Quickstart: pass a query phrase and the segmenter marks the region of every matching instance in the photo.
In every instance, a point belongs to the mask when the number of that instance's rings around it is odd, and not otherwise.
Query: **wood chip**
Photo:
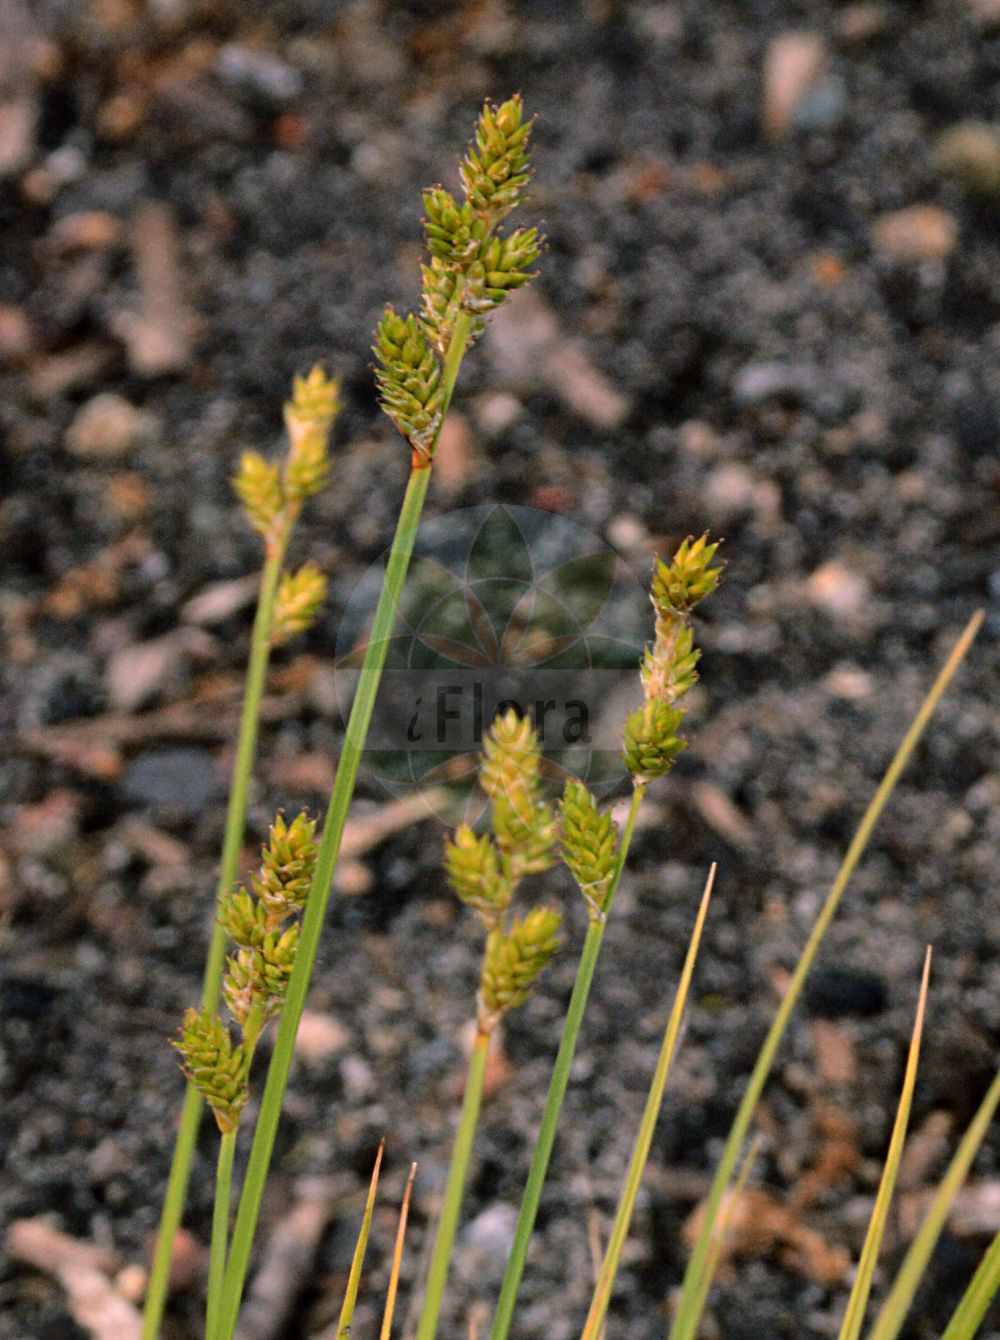
[[[856,1058],[852,1037],[843,1025],[826,1019],[814,1019],[811,1028],[817,1069],[822,1080],[827,1084],[840,1085],[851,1084],[856,1072]]]
[[[109,1277],[116,1267],[115,1258],[100,1248],[74,1239],[54,1228],[46,1218],[14,1221],[7,1233],[6,1245],[10,1257],[54,1277],[65,1291],[69,1310],[74,1320],[96,1340],[139,1340],[141,1333],[141,1313],[117,1291]]]
[[[737,1196],[728,1192],[722,1211],[727,1220],[727,1231],[720,1258],[720,1271],[735,1258],[750,1259],[775,1255],[785,1267],[825,1287],[842,1283],[851,1267],[851,1259],[846,1251],[830,1245],[815,1231],[806,1225],[795,1210],[783,1205],[767,1192],[758,1188],[746,1188]],[[685,1238],[691,1245],[695,1241],[704,1215],[704,1206],[700,1204],[685,1226]]]
[[[807,32],[786,32],[775,37],[768,47],[764,64],[764,88],[762,121],[765,132],[772,139],[777,140],[786,136],[791,128],[794,113],[804,95],[824,71],[827,60],[825,43],[819,34]]]
[[[697,812],[709,827],[730,846],[737,851],[751,850],[755,844],[755,834],[752,824],[740,811],[730,797],[717,786],[707,781],[696,781],[690,787],[690,798]]]
[[[117,312],[111,324],[124,343],[132,370],[142,377],[152,378],[184,370],[191,361],[197,325],[195,315],[185,299],[179,243],[172,213],[164,204],[150,202],[143,205],[136,214],[131,232],[131,240],[135,269],[140,291],[138,310]]]
[[[590,361],[582,349],[561,331],[555,314],[535,288],[520,291],[497,311],[488,328],[488,339],[501,370],[516,383],[529,387],[540,380],[577,415],[598,431],[611,431],[621,426],[630,411],[630,403]]]

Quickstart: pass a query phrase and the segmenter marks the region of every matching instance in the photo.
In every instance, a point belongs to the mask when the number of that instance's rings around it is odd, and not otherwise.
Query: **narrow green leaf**
[[[713,863],[707,879],[657,1063],[631,1157],[617,1212],[581,1340],[598,1340],[603,1326],[623,1248],[631,1223],[641,1181],[648,1157],[678,1039],[717,868]]]
[[[853,1286],[839,1334],[839,1340],[857,1340],[860,1335],[879,1253],[886,1226],[889,1208],[903,1151],[915,1085],[926,1006],[932,953],[929,946],[926,954],[915,1022],[909,1050],[902,1091],[883,1173]]]
[[[945,662],[906,733],[863,816],[808,939],[745,1088],[712,1183],[705,1218],[690,1259],[683,1282],[679,1308],[670,1333],[670,1340],[695,1340],[702,1309],[699,1281],[705,1268],[710,1248],[712,1227],[722,1199],[732,1179],[754,1113],[768,1079],[778,1049],[817,952],[874,829],[900,777],[944,693],[967,654],[983,622],[984,614],[980,609],[972,616]]]
[[[379,1146],[374,1166],[362,1221],[353,1257],[344,1300],[337,1327],[337,1340],[349,1340],[364,1259],[373,1213],[384,1147],[384,1140]]]
[[[724,1198],[713,1229],[712,1242],[705,1270],[702,1276],[698,1297],[699,1309],[703,1309],[718,1268],[734,1213],[739,1204],[751,1168],[761,1148],[762,1138],[759,1133],[751,1141],[738,1172],[733,1188]]]
[[[1000,1097],[1000,1072],[998,1072],[963,1137],[938,1187],[926,1216],[901,1265],[891,1290],[867,1336],[867,1340],[896,1340],[954,1202],[995,1114]]]
[[[998,1233],[987,1250],[967,1290],[951,1319],[941,1340],[972,1340],[990,1304],[1000,1287],[1000,1233]]]
[[[417,1168],[415,1161],[411,1166],[404,1191],[394,1248],[392,1264],[380,1336],[380,1340],[390,1340],[407,1224],[409,1208],[413,1184]]]

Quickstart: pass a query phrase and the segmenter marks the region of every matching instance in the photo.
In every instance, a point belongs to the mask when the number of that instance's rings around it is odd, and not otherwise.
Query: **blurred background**
[[[260,552],[227,483],[241,447],[277,449],[290,377],[320,357],[345,383],[333,486],[310,505],[295,548],[332,574],[327,611],[309,638],[274,657],[245,865],[277,807],[322,809],[342,737],[331,666],[342,611],[390,537],[407,471],[406,451],[376,408],[368,345],[383,304],[416,302],[421,186],[457,186],[457,164],[482,101],[519,91],[538,120],[530,217],[549,237],[536,285],[502,312],[466,366],[436,468],[428,515],[497,500],[564,515],[646,572],[652,555],[707,527],[726,537],[727,582],[700,619],[704,677],[691,706],[691,749],[650,798],[607,938],[525,1285],[517,1335],[562,1340],[581,1326],[591,1277],[589,1230],[607,1230],[707,863],[721,867],[688,1025],[608,1328],[633,1340],[663,1336],[685,1258],[684,1225],[700,1199],[765,1026],[854,824],[944,651],[975,607],[987,605],[987,626],[885,818],[819,962],[762,1107],[753,1222],[735,1236],[705,1336],[835,1335],[891,1125],[925,943],[936,945],[927,1041],[886,1263],[897,1262],[925,1195],[995,1070],[1000,1029],[998,936],[1000,529],[1000,6],[993,0],[852,3],[288,0],[208,4],[198,0],[0,0],[0,725],[0,1034],[4,1219],[43,1214],[129,1268],[148,1259],[183,1085],[166,1040],[198,991]],[[413,1283],[448,1159],[480,934],[442,885],[440,823],[416,823],[367,782],[311,999],[262,1224],[263,1244],[302,1204],[318,1204],[306,1269],[248,1323],[247,1340],[332,1335],[377,1139],[387,1136],[384,1210],[377,1215],[357,1331],[372,1332],[408,1160],[421,1160],[404,1281]],[[555,874],[571,938],[530,1007],[512,1016],[492,1075],[449,1302],[449,1334],[460,1335],[498,1285],[585,917]],[[952,1220],[907,1336],[938,1335],[984,1244],[1000,1224],[998,1145],[989,1139]],[[0,1337],[73,1340],[85,1335],[53,1280],[11,1262],[0,1265]],[[213,1140],[205,1127],[168,1335],[195,1337],[210,1206]]]

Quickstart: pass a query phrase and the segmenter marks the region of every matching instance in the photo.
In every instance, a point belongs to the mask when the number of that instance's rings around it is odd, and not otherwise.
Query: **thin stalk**
[[[756,1159],[762,1145],[762,1137],[758,1133],[751,1142],[740,1166],[734,1185],[724,1201],[716,1227],[706,1269],[699,1284],[699,1304],[703,1307],[723,1254],[732,1221],[744,1191],[750,1170]]]
[[[859,1340],[879,1254],[888,1218],[889,1209],[903,1152],[915,1086],[927,999],[932,953],[928,946],[925,960],[916,1017],[912,1034],[902,1090],[883,1172],[853,1285],[839,1335],[839,1340]]]
[[[465,1090],[440,1217],[437,1228],[416,1340],[434,1340],[459,1217],[471,1152],[480,1110],[491,1035],[480,1031],[476,1036],[470,1060]]]
[[[717,868],[713,863],[705,886],[659,1055],[636,1140],[632,1152],[616,1215],[593,1296],[589,1313],[580,1340],[598,1340],[604,1323],[622,1251],[632,1220],[640,1186],[660,1113],[665,1089],[676,1048]]]
[[[347,726],[345,738],[319,846],[316,868],[303,916],[297,950],[273,1050],[235,1224],[225,1280],[220,1340],[230,1340],[235,1327],[294,1051],[295,1040],[311,978],[343,834],[402,591],[431,474],[431,470],[417,467],[411,470]],[[444,363],[445,413],[449,404],[470,331],[471,321],[464,312],[459,317]]]
[[[218,1155],[211,1241],[206,1326],[206,1340],[216,1340],[227,1249],[233,1165],[236,1143],[236,1130],[221,1135]]]
[[[235,883],[244,834],[249,787],[256,747],[261,703],[271,649],[270,638],[280,577],[291,526],[285,526],[266,556],[257,603],[236,754],[231,782],[216,894],[217,898]],[[144,1308],[141,1340],[157,1340],[167,1294],[174,1242],[182,1218],[203,1105],[195,1086],[188,1082],[170,1170]],[[214,917],[202,986],[202,1007],[214,1011],[218,1001],[227,941],[225,932]]]
[[[628,816],[619,847],[618,859],[605,904],[603,918],[592,917],[587,932],[554,1066],[534,1152],[523,1195],[514,1237],[503,1280],[489,1340],[505,1340],[510,1327],[546,1176],[586,1005],[610,910],[625,865],[645,787],[637,786],[633,791]]]
[[[997,1233],[987,1250],[967,1290],[959,1304],[942,1336],[942,1340],[972,1340],[986,1312],[1000,1285],[1000,1233]]]
[[[390,1340],[405,1240],[412,1189],[417,1167],[415,1161],[410,1167],[402,1202],[394,1247],[390,1277],[380,1333],[380,1340]]]
[[[384,1140],[379,1146],[367,1196],[361,1225],[356,1244],[336,1333],[337,1340],[349,1340],[353,1323],[353,1319],[373,1214],[384,1148]]]
[[[900,1267],[889,1294],[867,1335],[867,1340],[896,1340],[958,1192],[980,1147],[1000,1101],[1000,1072],[998,1072],[964,1135],[936,1191],[929,1210]]]
[[[863,816],[808,939],[759,1054],[734,1119],[708,1197],[705,1216],[684,1277],[679,1308],[670,1333],[670,1340],[695,1340],[705,1295],[699,1293],[699,1283],[708,1259],[715,1222],[727,1187],[732,1179],[738,1156],[792,1013],[826,931],[887,802],[948,685],[967,654],[983,620],[983,611],[977,611],[967,624],[915,716]]]

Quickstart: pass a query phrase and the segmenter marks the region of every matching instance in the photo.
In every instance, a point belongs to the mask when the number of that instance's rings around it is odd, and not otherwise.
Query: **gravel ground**
[[[321,356],[345,381],[336,485],[311,506],[296,547],[333,574],[327,612],[306,642],[276,656],[250,823],[255,843],[279,805],[319,807],[342,738],[330,668],[346,603],[389,539],[405,478],[406,454],[376,408],[367,346],[382,304],[414,302],[421,185],[448,183],[482,100],[520,89],[539,122],[531,211],[549,237],[538,281],[467,362],[429,515],[496,501],[562,514],[645,570],[651,552],[707,527],[726,536],[727,581],[700,621],[704,677],[691,703],[691,748],[647,805],[603,953],[525,1284],[518,1337],[571,1337],[587,1306],[590,1206],[607,1228],[707,863],[720,871],[690,1016],[608,1332],[662,1337],[684,1261],[683,1225],[701,1195],[779,991],[863,807],[933,672],[973,609],[987,606],[985,630],[892,803],[836,922],[765,1098],[757,1184],[780,1228],[732,1263],[711,1302],[705,1336],[835,1335],[848,1287],[824,1269],[860,1245],[898,1090],[925,944],[936,946],[928,1035],[912,1122],[925,1139],[910,1169],[909,1202],[932,1180],[995,1070],[1000,1028],[996,858],[1000,821],[998,675],[1000,344],[1000,11],[993,3],[673,3],[314,0],[208,5],[195,0],[2,1],[0,74],[0,499],[3,771],[0,780],[0,1023],[4,1218],[52,1213],[66,1232],[145,1260],[166,1175],[182,1085],[166,1039],[197,992],[249,622],[257,550],[227,485],[240,447],[274,447],[290,376]],[[283,1335],[314,1336],[334,1321],[377,1139],[387,1136],[386,1207],[376,1222],[357,1334],[373,1332],[407,1162],[420,1160],[405,1281],[408,1294],[446,1167],[478,948],[477,929],[442,889],[438,824],[398,832],[352,866],[331,916],[310,1005],[327,1027],[293,1076],[264,1229],[286,1216],[304,1177],[333,1177],[332,1219]],[[446,1319],[456,1337],[498,1281],[576,956],[567,948],[528,1007],[511,1018],[478,1143]],[[997,1220],[998,1144],[990,1137],[976,1165],[967,1214],[951,1226],[906,1336],[937,1336]],[[0,1266],[0,1338],[63,1340],[82,1335],[56,1286],[32,1271]],[[194,1179],[187,1269],[169,1319],[174,1340],[197,1336],[199,1247],[208,1237],[213,1143],[206,1130]],[[566,898],[572,946],[586,919],[555,874],[552,895]],[[209,589],[221,603],[213,622],[188,604]],[[369,775],[358,807],[387,803]],[[885,1260],[902,1255],[902,1211]]]

